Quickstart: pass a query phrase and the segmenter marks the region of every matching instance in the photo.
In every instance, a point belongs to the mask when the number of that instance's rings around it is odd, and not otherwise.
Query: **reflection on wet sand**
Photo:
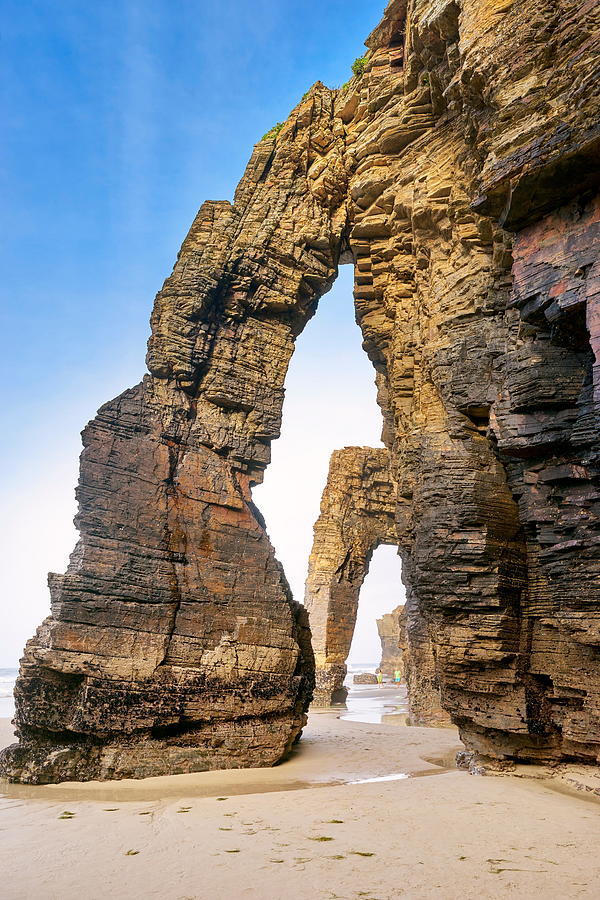
[[[404,726],[408,724],[408,702],[406,684],[385,684],[375,687],[368,685],[355,685],[351,687],[345,704],[346,708],[340,715],[340,719],[373,724],[384,724]]]

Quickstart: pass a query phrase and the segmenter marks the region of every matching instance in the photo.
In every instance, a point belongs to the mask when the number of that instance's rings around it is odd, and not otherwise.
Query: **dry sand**
[[[230,771],[112,783],[33,787],[0,785],[0,899],[5,900],[88,900],[154,898],[165,900],[222,900],[240,897],[261,900],[331,898],[337,900],[391,900],[395,898],[557,898],[600,897],[600,804],[595,800],[558,792],[551,783],[515,778],[475,777],[446,767],[460,743],[454,730],[411,728],[343,721],[331,713],[313,713],[299,749],[291,760],[273,769]],[[0,720],[0,747],[11,741],[10,724]],[[352,784],[363,779],[411,773],[412,777]]]

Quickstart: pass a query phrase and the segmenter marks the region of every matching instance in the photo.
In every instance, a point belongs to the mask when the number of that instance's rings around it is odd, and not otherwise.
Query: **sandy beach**
[[[600,891],[599,859],[600,803],[591,797],[566,793],[553,782],[511,777],[474,777],[451,767],[459,742],[455,730],[402,727],[387,715],[382,724],[339,719],[339,712],[313,712],[295,756],[277,768],[218,772],[130,781],[34,787],[0,784],[0,863],[2,900],[58,900],[156,897],[165,900],[217,900],[238,896],[250,898],[313,898],[390,900],[396,898],[597,897]],[[11,742],[12,730],[8,720],[0,721],[0,746]],[[394,687],[374,696],[381,708],[385,697],[393,707]],[[362,692],[363,707],[372,695]]]

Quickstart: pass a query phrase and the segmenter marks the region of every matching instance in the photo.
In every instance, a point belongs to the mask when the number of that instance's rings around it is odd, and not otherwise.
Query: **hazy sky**
[[[72,520],[81,429],[100,404],[141,379],[152,299],[171,269],[176,252],[203,199],[230,199],[255,142],[276,122],[282,120],[315,79],[335,87],[348,79],[350,62],[363,52],[362,40],[382,15],[383,0],[141,0],[105,0],[97,5],[84,0],[4,0],[1,110],[4,136],[0,174],[2,196],[1,405],[2,413],[0,546],[0,666],[14,664],[26,639],[48,611],[47,570],[63,571],[75,538]],[[346,267],[298,344],[290,372],[282,438],[273,447],[273,464],[255,495],[297,597],[301,596],[314,520],[331,450],[349,443],[376,443],[380,428],[371,367],[360,348],[360,334],[353,322],[350,269]],[[372,658],[377,651],[373,617],[400,602],[399,562],[390,548],[380,550],[361,598],[361,615],[370,621],[371,631],[362,627],[353,658]]]

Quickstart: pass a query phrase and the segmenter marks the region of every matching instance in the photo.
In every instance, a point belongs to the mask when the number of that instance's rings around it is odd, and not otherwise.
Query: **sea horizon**
[[[15,683],[18,673],[18,666],[8,666],[6,667],[0,667],[0,718],[11,718],[15,713],[13,692]]]
[[[0,667],[0,719],[5,718],[12,718],[15,712],[13,692],[19,669],[18,665]],[[348,676],[352,676],[358,672],[363,672],[374,671],[379,663],[371,660],[367,661],[347,662]]]

